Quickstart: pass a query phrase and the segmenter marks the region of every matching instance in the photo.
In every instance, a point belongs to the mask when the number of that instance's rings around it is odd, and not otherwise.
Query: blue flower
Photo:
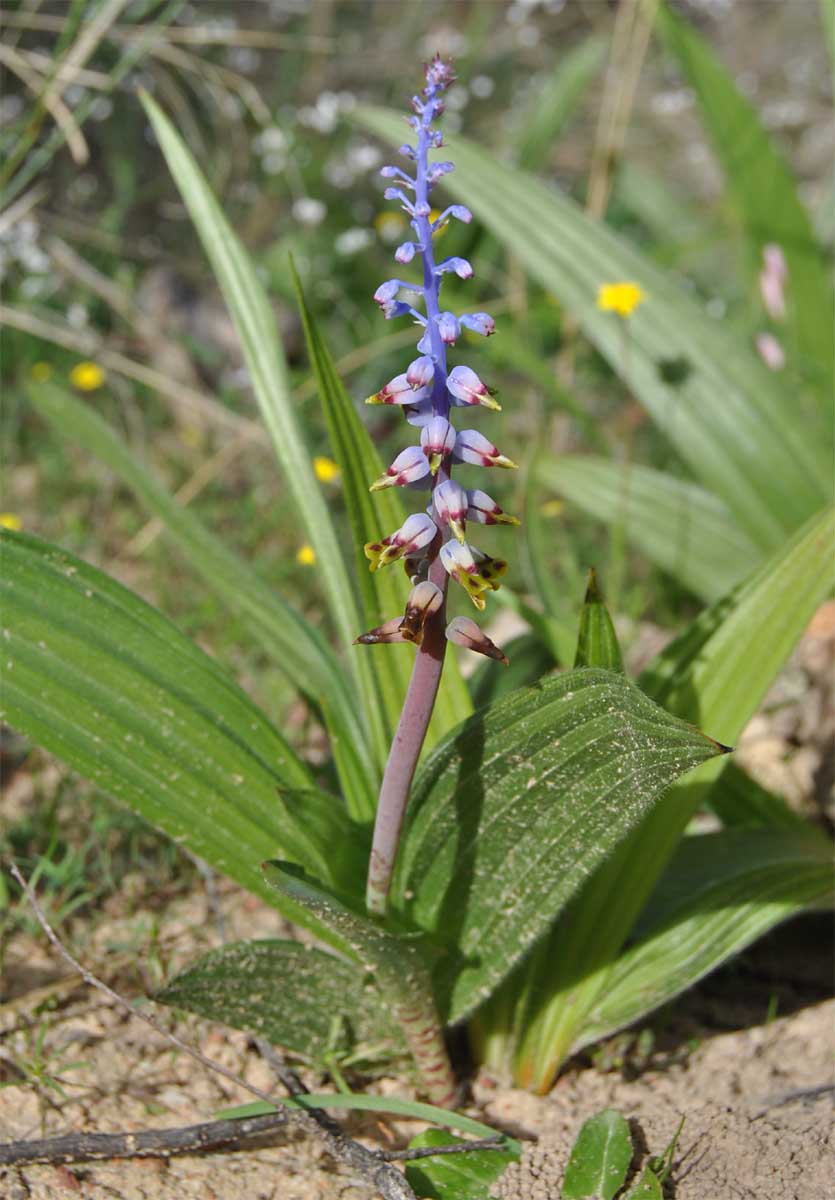
[[[420,644],[425,623],[436,615],[444,619],[446,574],[461,584],[477,608],[484,609],[485,595],[496,588],[508,564],[480,552],[465,541],[467,520],[486,525],[519,523],[481,489],[466,489],[450,477],[453,463],[511,468],[516,465],[476,430],[456,431],[449,418],[451,409],[462,407],[500,410],[492,391],[468,365],[447,366],[447,347],[457,344],[464,329],[486,337],[495,333],[495,321],[484,311],[458,315],[440,305],[442,281],[450,274],[467,281],[474,272],[468,260],[454,255],[436,263],[432,237],[450,221],[472,222],[472,212],[463,204],[450,204],[432,221],[431,191],[455,168],[451,161],[429,162],[429,154],[444,145],[441,133],[432,123],[443,113],[443,94],[454,79],[451,64],[436,56],[425,68],[425,89],[411,100],[413,115],[407,118],[415,140],[401,145],[399,154],[413,164],[414,176],[399,166],[385,165],[380,174],[391,183],[384,189],[384,198],[397,201],[409,216],[413,236],[399,245],[393,255],[399,264],[409,264],[419,255],[423,261],[423,284],[389,278],[373,294],[386,319],[409,315],[421,328],[417,354],[404,373],[396,376],[369,398],[366,403],[398,406],[409,424],[420,429],[419,444],[407,447],[372,485],[372,492],[389,487],[431,488],[431,500],[425,512],[410,515],[398,531],[364,547],[373,571],[401,557],[415,584],[404,618],[395,618],[357,640],[363,643],[410,641]],[[505,662],[503,655],[468,619],[456,618],[447,629],[448,639]],[[403,291],[417,295],[416,307],[400,298]],[[444,569],[426,579],[436,563]]]

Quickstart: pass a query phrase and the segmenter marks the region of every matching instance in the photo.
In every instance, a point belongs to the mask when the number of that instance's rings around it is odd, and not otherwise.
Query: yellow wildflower
[[[52,375],[52,367],[48,362],[42,361],[38,361],[31,366],[30,375],[34,382],[39,383],[49,380]]]
[[[614,312],[622,318],[628,318],[646,298],[646,294],[638,283],[628,281],[601,284],[598,293],[597,306],[600,310]]]
[[[8,529],[12,531],[20,531],[22,528],[22,520],[18,514],[10,512],[0,513],[0,527]]]
[[[94,391],[101,387],[105,381],[106,375],[104,369],[94,362],[82,361],[74,366],[70,374],[70,380],[73,386],[84,392]]]
[[[316,477],[321,483],[328,483],[333,481],[339,476],[340,470],[338,464],[333,460],[324,456],[316,456],[313,460],[313,466]]]
[[[297,563],[304,566],[313,566],[316,561],[316,556],[315,552],[310,544],[306,543],[297,551],[296,558]]]
[[[557,498],[553,498],[541,503],[540,512],[545,516],[551,518],[559,517],[564,512],[565,506],[565,500]]]
[[[382,212],[374,218],[374,226],[382,241],[393,244],[398,241],[407,228],[405,217],[399,212]]]

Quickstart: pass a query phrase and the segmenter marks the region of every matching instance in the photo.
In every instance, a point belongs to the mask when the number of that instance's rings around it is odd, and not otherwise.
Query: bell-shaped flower
[[[463,544],[465,540],[466,523],[468,504],[468,494],[455,480],[448,479],[437,486],[432,493],[433,504],[440,521],[447,524],[458,541]]]
[[[454,204],[442,212],[432,223],[431,227],[434,232],[441,228],[452,216],[466,224],[469,224],[472,220],[472,213],[466,206],[458,204]]]
[[[370,570],[373,572],[405,556],[413,556],[428,547],[437,534],[438,530],[436,524],[430,516],[424,513],[409,516],[400,528],[379,542],[370,542],[365,544],[364,551],[370,562]]]
[[[451,454],[456,444],[456,430],[445,417],[432,416],[421,429],[420,440],[422,450],[428,464],[428,468],[432,475],[436,475],[445,457]]]
[[[383,643],[388,644],[403,643],[409,640],[402,632],[403,617],[398,616],[387,621],[381,625],[355,638],[354,644],[363,644],[367,645]]]
[[[465,280],[470,279],[473,275],[473,269],[470,263],[466,259],[459,257],[449,257],[437,265],[436,270],[437,275],[449,272],[453,272],[460,278]]]
[[[442,564],[450,576],[463,587],[477,609],[482,610],[486,607],[483,593],[498,586],[482,575],[480,565],[472,549],[468,544],[450,540],[440,548],[440,557]]]
[[[447,161],[435,162],[430,166],[427,175],[427,179],[430,184],[434,183],[445,175],[451,173],[455,168],[454,163]]]
[[[482,336],[488,337],[495,333],[495,321],[489,314],[482,312],[477,313],[463,315],[460,319],[460,324],[465,327]]]
[[[492,590],[498,590],[500,586],[499,580],[504,576],[509,566],[506,561],[489,555],[472,547],[472,552],[476,565],[478,574]]]
[[[520,525],[519,519],[507,513],[486,493],[478,489],[467,491],[468,503],[466,516],[468,520],[472,520],[485,525],[503,524],[514,525]]]
[[[394,253],[394,257],[397,262],[403,264],[409,263],[414,257],[417,248],[413,242],[407,241],[398,246]]]
[[[403,143],[398,149],[398,153],[402,156],[413,160],[417,157],[413,146],[407,143]]]
[[[411,387],[415,390],[425,388],[432,383],[434,375],[434,361],[430,356],[424,355],[411,362],[406,372],[406,378]]]
[[[442,608],[444,597],[440,588],[429,580],[423,580],[414,586],[407,600],[401,631],[406,639],[416,644],[421,644],[425,625],[428,619]]]
[[[435,318],[442,340],[446,344],[454,344],[460,335],[460,326],[458,320],[453,313],[447,311],[443,311]]]
[[[447,386],[453,405],[460,406],[479,405],[493,410],[500,411],[501,407],[493,398],[495,394],[495,390],[486,386],[480,379],[475,372],[465,365],[458,365],[450,372],[447,381]]]
[[[392,379],[379,391],[366,399],[365,404],[402,405],[419,403],[429,397],[429,392],[427,388],[416,388],[409,380],[407,374],[401,374]]]
[[[457,434],[453,457],[455,461],[464,462],[487,467],[499,467],[507,469],[515,469],[518,465],[499,452],[497,448],[476,430],[462,430]]]
[[[448,641],[498,661],[509,666],[509,661],[503,652],[480,628],[470,617],[455,617],[446,627],[446,637]]]
[[[378,305],[383,306],[391,301],[395,299],[402,285],[400,281],[396,279],[391,279],[381,284],[374,293],[373,298]]]
[[[395,486],[404,486],[422,482],[428,487],[431,480],[430,463],[420,446],[409,446],[397,456],[386,472],[373,483],[370,488],[372,492]]]

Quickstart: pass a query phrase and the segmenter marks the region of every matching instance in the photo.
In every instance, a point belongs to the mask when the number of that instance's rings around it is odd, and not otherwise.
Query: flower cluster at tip
[[[459,315],[440,307],[441,283],[448,272],[467,280],[474,274],[470,263],[457,256],[436,262],[432,239],[451,219],[469,223],[473,217],[465,205],[455,204],[436,215],[429,198],[434,185],[455,168],[450,161],[429,162],[429,153],[443,147],[442,134],[431,125],[444,111],[443,93],[454,79],[450,65],[437,56],[426,66],[426,85],[421,96],[412,97],[413,115],[407,119],[415,137],[399,151],[413,166],[413,174],[397,166],[385,166],[380,173],[391,182],[383,195],[399,202],[408,215],[415,238],[397,247],[395,260],[405,265],[420,257],[424,276],[421,284],[396,278],[382,283],[373,296],[387,319],[409,315],[421,328],[416,357],[405,370],[368,399],[366,403],[399,406],[409,424],[419,430],[419,442],[404,449],[371,487],[372,492],[392,486],[431,491],[426,511],[411,515],[398,530],[364,548],[373,572],[401,558],[414,585],[405,613],[357,639],[361,643],[421,641],[425,622],[444,606],[443,589],[429,579],[431,567],[439,560],[448,575],[462,586],[477,609],[484,610],[486,593],[497,588],[508,564],[476,549],[466,539],[468,522],[483,524],[518,524],[482,489],[466,489],[450,477],[453,463],[513,469],[516,465],[475,428],[456,429],[449,419],[454,408],[500,410],[492,391],[468,365],[447,366],[447,348],[456,344],[464,328],[487,338],[496,330],[494,320],[484,311]],[[447,639],[505,662],[504,656],[469,618],[456,618],[447,626]]]

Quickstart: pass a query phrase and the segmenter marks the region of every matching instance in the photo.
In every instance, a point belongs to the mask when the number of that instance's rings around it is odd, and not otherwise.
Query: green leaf
[[[332,931],[333,935],[350,948],[353,956],[373,974],[383,999],[390,1007],[393,1017],[400,1025],[421,1077],[421,1082],[430,1099],[441,1099],[449,1095],[452,1085],[428,970],[414,934],[398,936],[350,908],[347,904],[289,863],[267,862],[262,867],[267,882],[285,898],[304,907]]]
[[[238,613],[267,655],[286,673],[292,684],[325,710],[333,751],[348,810],[358,819],[373,815],[379,778],[371,758],[366,733],[358,716],[356,691],[325,637],[275,591],[244,560],[225,547],[188,507],[181,505],[91,407],[62,389],[45,384],[28,389],[34,407],[65,437],[71,437],[101,461],[121,479],[159,520],[187,561],[231,610]]]
[[[508,1018],[506,1007],[497,1007],[499,1030],[489,1033],[497,1054],[506,1055],[508,1042],[515,1045],[515,1076],[524,1085],[547,1091],[560,1065],[583,1034],[587,1015],[605,992],[619,952],[699,805],[704,802],[726,762],[718,759],[699,768],[689,779],[673,786],[661,802],[583,887],[565,917],[535,952],[521,978],[514,978],[507,987],[517,999]],[[641,685],[657,702],[731,743],[756,709],[817,608],[832,587],[829,554],[835,532],[832,512],[829,508],[810,521],[746,583],[705,611],[682,636],[666,647],[641,678]]]
[[[799,197],[792,172],[763,127],[755,109],[738,88],[708,42],[681,17],[664,4],[658,11],[657,28],[665,47],[674,54],[696,96],[704,123],[725,175],[727,189],[745,229],[749,245],[749,271],[753,284],[762,265],[762,248],[769,243],[780,244],[788,265],[787,321],[791,342],[806,361],[800,365],[811,367],[831,393],[833,353],[833,314],[831,274],[812,229],[810,219]]]
[[[608,975],[606,989],[585,1022],[574,1046],[575,1050],[632,1023],[680,993],[781,922],[808,909],[832,905],[832,848],[829,840],[810,829],[794,831],[784,829],[736,829],[684,838],[647,907],[648,919],[638,941],[622,954]]]
[[[580,104],[589,86],[602,67],[607,51],[607,38],[590,36],[560,56],[552,73],[535,92],[531,102],[522,110],[516,123],[517,160],[523,168],[533,170],[543,165],[562,131]]]
[[[325,499],[313,472],[310,455],[293,405],[283,353],[270,303],[252,263],[236,237],[187,147],[156,102],[143,92],[141,98],[161,148],[208,257],[232,316],[258,405],[308,539],[314,550],[330,614],[344,647],[350,648],[358,632],[359,618],[352,585]],[[383,764],[388,748],[389,735],[367,660],[349,650],[353,670],[364,700],[363,709],[379,765]]]
[[[366,972],[360,966],[299,942],[273,939],[231,944],[212,951],[175,977],[153,999],[263,1037],[274,1044],[304,1056],[320,1065],[329,1053],[350,1051],[362,1043],[383,1043],[388,1059],[404,1055],[407,1050],[399,1029],[391,1020],[390,1012]]]
[[[494,1137],[498,1134],[495,1129],[464,1115],[430,1104],[388,1096],[333,1093],[313,1093],[300,1096],[282,1099],[282,1104],[294,1107],[363,1111],[400,1116],[432,1123],[443,1127],[473,1134],[478,1137]],[[221,1110],[215,1115],[219,1117],[232,1118],[262,1115],[275,1111],[274,1107],[260,1101]],[[517,1154],[521,1153],[520,1143],[511,1138],[507,1138],[508,1148]]]
[[[623,1200],[664,1200],[662,1186],[656,1173],[651,1166],[647,1166],[625,1194]]]
[[[302,864],[320,859],[302,820],[292,819],[276,799],[279,788],[311,788],[309,769],[227,674],[154,609],[110,578],[55,546],[4,530],[1,589],[5,640],[4,719],[226,875],[275,903],[258,870],[264,855],[280,850]],[[290,917],[341,948],[344,943],[302,907],[290,902],[279,906]]]
[[[678,776],[721,751],[715,743],[662,711],[621,675],[597,670],[579,670],[545,680],[537,687],[512,694],[472,718],[428,757],[415,782],[393,890],[410,923],[429,932],[447,947],[435,975],[442,1010],[450,1022],[458,1021],[483,1002],[551,923],[582,882],[621,842]]]
[[[633,1153],[632,1141],[628,1123],[622,1114],[612,1109],[607,1109],[588,1119],[583,1125],[572,1149],[561,1190],[562,1200],[611,1200],[624,1183]]]
[[[337,373],[333,359],[310,312],[295,267],[291,266],[310,359],[314,370],[334,456],[341,469],[345,502],[351,526],[355,574],[359,582],[363,627],[357,634],[403,612],[411,586],[399,565],[371,575],[362,546],[398,529],[405,518],[404,508],[395,488],[371,494],[368,484],[383,473],[384,466]],[[413,649],[384,646],[377,650],[361,647],[352,652],[368,658],[369,668],[375,676],[391,731],[396,727],[413,667]],[[430,744],[471,714],[472,706],[455,659],[447,657],[430,729]]]
[[[491,1188],[511,1163],[519,1160],[519,1152],[506,1148],[476,1150],[421,1160],[406,1165],[406,1177],[418,1196],[440,1200],[489,1200]],[[436,1147],[453,1144],[466,1144],[464,1139],[453,1137],[438,1130],[430,1129],[412,1139],[408,1148]]]
[[[796,401],[737,336],[705,314],[703,307],[667,274],[612,231],[589,217],[570,199],[517,168],[495,161],[486,151],[459,137],[450,137],[443,154],[456,163],[456,171],[445,179],[446,190],[465,202],[496,238],[576,317],[587,336],[616,371],[627,372],[622,320],[597,308],[598,287],[606,281],[635,280],[649,296],[628,321],[628,383],[639,400],[699,481],[725,503],[740,525],[762,550],[773,549],[832,494],[829,414],[810,410],[798,421]],[[399,145],[403,118],[379,109],[359,107],[355,116],[365,127]],[[687,367],[678,383],[665,382],[664,363],[679,360]]]
[[[696,485],[657,470],[633,464],[626,465],[591,456],[567,455],[540,460],[538,471],[540,481],[592,515],[611,525],[621,521],[627,538],[660,567],[705,600],[717,599],[753,570],[763,558],[760,550],[739,527],[723,503],[710,493]]]
[[[741,827],[770,828],[777,826],[791,830],[806,829],[808,822],[780,796],[770,792],[750,777],[731,760],[726,766],[717,782],[710,790],[706,799],[711,809],[719,818],[725,826]]]
[[[592,667],[623,673],[623,661],[615,629],[598,586],[596,572],[592,568],[589,572],[587,589],[581,614],[577,650],[574,664],[575,668]]]

